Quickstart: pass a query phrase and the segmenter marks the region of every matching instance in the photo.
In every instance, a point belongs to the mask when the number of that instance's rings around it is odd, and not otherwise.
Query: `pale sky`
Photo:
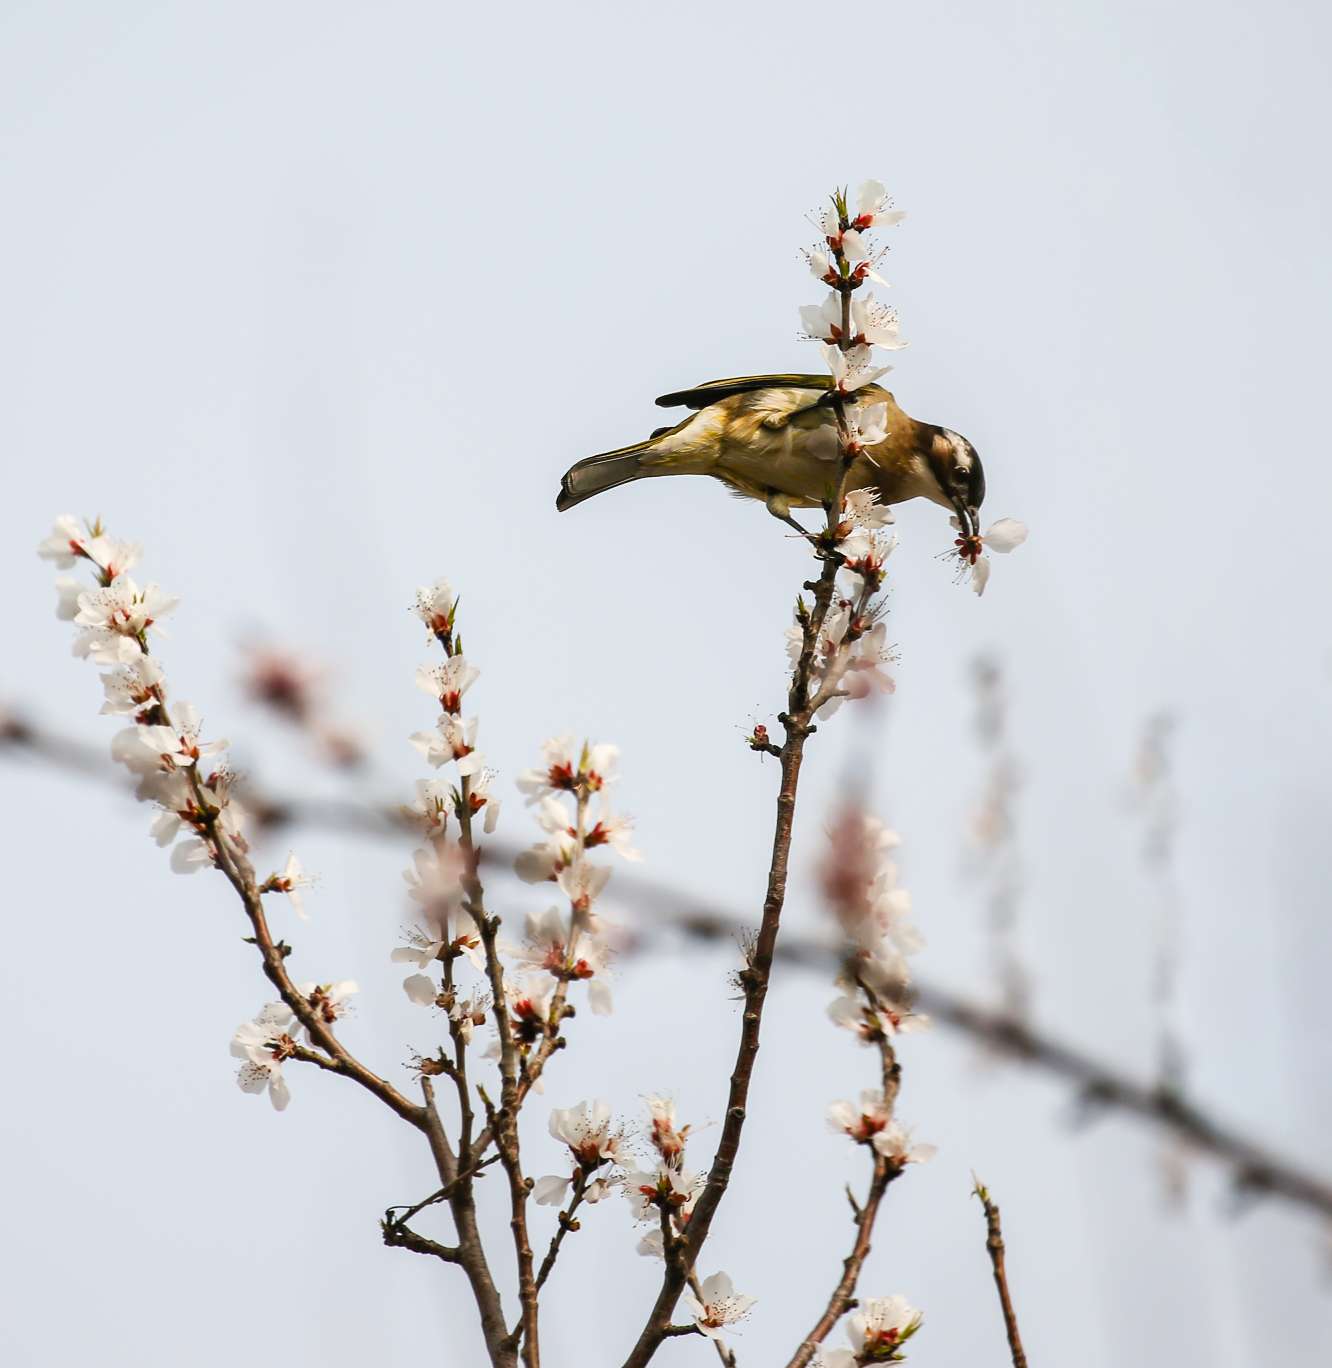
[[[0,696],[99,746],[110,742],[94,669],[72,658],[35,545],[57,512],[98,513],[147,549],[143,573],[184,597],[164,653],[173,682],[256,777],[287,791],[338,787],[237,697],[237,639],[260,628],[335,665],[338,697],[376,736],[375,797],[405,795],[423,771],[404,737],[432,720],[411,678],[424,646],[406,610],[416,585],[447,574],[460,589],[483,741],[506,793],[546,736],[569,729],[618,742],[646,872],[758,917],[776,774],[740,741],[783,697],[782,629],[806,564],[779,524],[701,480],[643,483],[557,516],[557,478],[572,459],[634,440],[662,421],[654,395],[715,376],[815,366],[795,310],[819,297],[799,258],[808,212],[833,183],[878,176],[907,210],[886,270],[908,339],[889,381],[906,411],[965,433],[986,459],[990,516],[1020,515],[1033,532],[979,600],[950,582],[943,511],[914,505],[901,515],[890,630],[902,653],[897,697],[878,723],[844,713],[810,742],[788,921],[816,924],[809,872],[837,789],[867,765],[876,809],[899,828],[929,979],[984,996],[993,982],[979,892],[960,877],[962,827],[978,778],[966,665],[979,648],[1002,652],[1024,768],[1022,938],[1040,1022],[1135,1073],[1150,1070],[1152,906],[1124,793],[1143,718],[1176,710],[1185,953],[1179,1007],[1195,1100],[1318,1170],[1329,1159],[1329,644],[1322,526],[1332,490],[1317,406],[1327,354],[1326,12],[1294,3],[892,5],[858,12],[776,3],[455,7],[417,3],[7,4],[0,7],[2,553],[13,615]],[[0,767],[11,936],[0,972],[10,1094],[0,1124],[5,1217],[0,1357],[21,1368],[222,1368],[251,1359],[328,1365],[481,1362],[461,1277],[378,1242],[377,1216],[433,1187],[417,1137],[338,1081],[296,1074],[285,1115],[235,1089],[228,1039],[266,994],[223,881],[172,875],[140,808],[57,775]],[[1314,1368],[1332,1331],[1325,1230],[1275,1204],[1229,1221],[1221,1173],[1199,1162],[1184,1213],[1162,1206],[1159,1139],[1117,1119],[1071,1133],[1069,1096],[939,1031],[909,1040],[900,1112],[941,1154],[892,1188],[862,1290],[906,1293],[927,1315],[910,1360],[924,1368],[1006,1362],[969,1173],[980,1172],[1003,1204],[1018,1311],[1033,1364]],[[824,1020],[829,986],[793,972],[776,979],[741,1167],[702,1261],[760,1300],[736,1344],[746,1368],[782,1361],[825,1301],[850,1232],[840,1187],[861,1168],[823,1123],[824,1105],[872,1083],[870,1060]],[[584,1016],[530,1119],[534,1168],[556,1162],[543,1109],[602,1095],[633,1117],[641,1093],[669,1089],[698,1124],[719,1119],[738,1021],[725,949],[624,961],[611,1022]],[[292,941],[309,976],[361,981],[349,1043],[393,1076],[429,1034],[390,963],[410,847],[304,832],[292,839],[321,882]],[[558,1270],[543,1332],[551,1365],[620,1363],[658,1277],[619,1202],[595,1210]],[[663,1368],[711,1361],[705,1344],[672,1341]],[[536,829],[512,800],[502,830],[517,843]],[[504,889],[515,916],[541,897]]]

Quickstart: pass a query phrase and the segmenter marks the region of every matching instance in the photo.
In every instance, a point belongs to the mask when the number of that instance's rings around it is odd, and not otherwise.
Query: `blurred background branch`
[[[917,982],[916,1003],[938,1023],[974,1040],[991,1054],[1049,1076],[1070,1088],[1076,1104],[1075,1119],[1083,1125],[1114,1113],[1151,1125],[1193,1154],[1209,1156],[1227,1169],[1237,1211],[1262,1198],[1277,1198],[1325,1219],[1332,1219],[1332,1182],[1282,1155],[1186,1098],[1180,1079],[1168,1070],[1155,1081],[1141,1080],[1030,1021],[1025,1002],[1017,1013],[1014,1000],[995,1008],[941,986]],[[622,871],[617,877],[620,900],[647,914],[622,947],[623,953],[639,953],[668,933],[677,933],[686,946],[733,942],[752,932],[744,918],[661,881]],[[251,782],[238,790],[261,836],[299,827],[381,838],[411,830],[410,820],[393,804],[268,792]],[[35,764],[130,792],[101,749],[47,729],[22,712],[0,707],[0,758],[14,765]],[[785,963],[826,973],[837,965],[835,939],[791,931],[786,935],[777,956]],[[483,855],[496,869],[509,870],[518,848],[497,840],[489,843]]]

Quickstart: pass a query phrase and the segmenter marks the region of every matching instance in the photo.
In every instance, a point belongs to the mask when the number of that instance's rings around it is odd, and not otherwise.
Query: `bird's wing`
[[[690,389],[669,393],[656,399],[656,405],[664,407],[686,406],[693,409],[701,409],[728,397],[763,389],[805,389],[825,391],[832,385],[830,375],[788,374],[773,374],[724,379],[707,382]]]

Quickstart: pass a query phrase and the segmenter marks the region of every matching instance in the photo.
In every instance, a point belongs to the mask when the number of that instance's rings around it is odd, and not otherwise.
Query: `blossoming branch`
[[[620,1195],[632,1219],[609,1234],[661,1263],[660,1286],[623,1368],[643,1368],[669,1338],[696,1337],[734,1368],[733,1332],[756,1306],[723,1269],[704,1270],[705,1246],[739,1160],[785,896],[801,766],[809,738],[846,703],[893,690],[882,590],[893,541],[881,485],[856,483],[896,432],[901,410],[868,388],[884,371],[875,349],[901,347],[896,315],[868,294],[883,253],[871,233],[901,220],[879,183],[867,182],[852,205],[839,191],[819,223],[825,245],[810,254],[811,267],[832,293],[801,316],[830,371],[815,403],[830,413],[819,503],[824,526],[811,533],[792,518],[788,499],[769,497],[769,510],[797,528],[818,570],[799,595],[787,640],[789,667],[779,743],[757,725],[748,746],[779,761],[773,841],[760,927],[738,972],[744,1007],[720,1131],[711,1158],[695,1162],[696,1133],[666,1093],[648,1095],[641,1129],[617,1119],[611,1103],[595,1098],[552,1107],[545,1126],[566,1153],[558,1172],[537,1176],[527,1167],[525,1110],[551,1077],[562,1091],[569,1068],[552,1065],[576,1041],[569,1022],[612,1012],[612,945],[598,903],[611,873],[602,853],[636,861],[631,821],[609,801],[619,773],[616,747],[566,736],[550,740],[516,784],[541,834],[514,862],[517,876],[552,899],[516,926],[491,907],[482,876],[482,846],[501,816],[497,777],[479,749],[480,721],[469,705],[480,671],[463,652],[458,597],[444,580],[418,591],[414,610],[436,655],[416,671],[416,683],[437,708],[433,723],[409,739],[434,777],[422,778],[402,814],[419,839],[404,878],[412,917],[390,959],[408,969],[402,986],[431,1042],[412,1056],[410,1094],[353,1055],[342,1036],[358,986],[352,979],[290,977],[293,946],[270,930],[270,916],[304,919],[309,876],[296,856],[262,878],[255,870],[222,739],[210,739],[195,708],[169,698],[165,673],[152,645],[176,599],[130,578],[140,550],[63,516],[39,550],[63,572],[83,565],[91,579],[58,578],[58,612],[77,626],[74,651],[103,667],[104,712],[129,719],[111,746],[155,811],[150,832],[181,874],[215,868],[235,891],[274,997],[237,1028],[231,1043],[240,1087],[286,1109],[297,1065],[350,1079],[422,1135],[439,1185],[412,1206],[389,1208],[380,1224],[383,1242],[458,1268],[468,1283],[491,1368],[540,1368],[542,1306],[567,1240]],[[925,1023],[910,1006],[908,958],[920,946],[891,855],[896,836],[856,810],[835,824],[823,882],[847,943],[830,1017],[875,1053],[877,1085],[829,1109],[829,1120],[870,1162],[864,1197],[852,1199],[854,1236],[840,1276],[787,1368],[900,1362],[923,1317],[900,1296],[855,1300],[877,1212],[889,1185],[930,1153],[897,1119],[899,1034]],[[983,589],[983,549],[1009,550],[1025,535],[1016,524],[979,533],[974,519],[984,488],[974,450],[954,433],[935,437],[936,497],[959,509],[957,554]],[[490,1168],[504,1174],[508,1221],[483,1229],[474,1189]],[[422,1230],[417,1218],[446,1209],[452,1221],[448,1242]],[[827,1348],[829,1332],[846,1320],[850,1349]],[[506,1310],[505,1284],[516,1294],[517,1313]]]

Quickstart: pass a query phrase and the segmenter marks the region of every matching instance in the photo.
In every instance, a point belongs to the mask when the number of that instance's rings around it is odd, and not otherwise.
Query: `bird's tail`
[[[558,511],[564,511],[604,491],[632,481],[653,472],[644,468],[640,457],[652,446],[652,439],[631,446],[589,457],[573,465],[563,476],[556,504]]]

